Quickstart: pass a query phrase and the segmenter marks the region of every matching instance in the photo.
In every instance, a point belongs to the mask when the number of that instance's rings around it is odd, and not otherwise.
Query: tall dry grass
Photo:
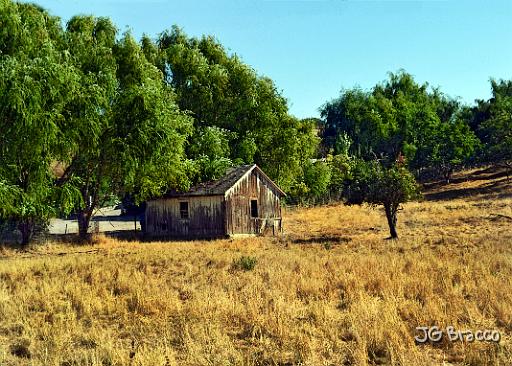
[[[0,365],[323,365],[507,365],[512,364],[512,262],[511,197],[504,195],[407,204],[399,217],[400,241],[385,241],[387,230],[382,212],[365,207],[347,207],[339,205],[290,211],[286,213],[286,235],[284,239],[256,238],[205,242],[135,243],[99,237],[97,245],[73,247],[52,243],[21,253],[4,248],[0,251]],[[415,344],[416,326],[453,326],[459,329],[497,329],[503,334],[500,344],[450,342],[422,345]],[[256,261],[253,269],[243,263],[242,257]]]

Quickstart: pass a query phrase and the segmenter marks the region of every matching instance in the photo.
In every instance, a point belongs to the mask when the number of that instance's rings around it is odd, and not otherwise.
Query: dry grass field
[[[22,252],[0,246],[0,365],[145,365],[149,366],[186,365],[512,365],[512,186],[505,178],[487,171],[474,171],[455,177],[451,185],[429,185],[424,202],[407,204],[399,215],[399,241],[388,241],[384,215],[380,209],[335,205],[316,208],[287,210],[285,220],[286,235],[282,238],[255,238],[201,242],[139,243],[99,237],[91,247],[50,243]],[[495,329],[501,332],[501,343],[477,342],[450,342],[445,338],[439,343],[415,344],[416,326],[452,326],[461,330]]]

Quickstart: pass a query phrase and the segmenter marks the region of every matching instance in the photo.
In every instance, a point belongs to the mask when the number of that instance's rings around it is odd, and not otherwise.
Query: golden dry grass
[[[387,229],[382,212],[365,207],[347,207],[340,205],[286,211],[286,235],[285,239],[257,238],[203,242],[143,243],[125,242],[103,237],[93,246],[69,246],[52,242],[24,254],[7,248],[0,249],[0,365],[315,365],[363,365],[380,364],[403,365],[512,365],[512,233],[510,184],[500,180],[499,190],[482,192],[477,196],[407,204],[399,217],[400,241],[386,241]],[[424,345],[415,345],[416,326],[453,326],[459,329],[498,329],[502,336],[500,344],[448,342]],[[233,264],[243,256],[254,257],[258,261],[252,271]],[[456,191],[478,183],[461,181],[447,187],[435,188],[434,194],[449,190]],[[481,179],[480,186],[491,184],[489,180]]]

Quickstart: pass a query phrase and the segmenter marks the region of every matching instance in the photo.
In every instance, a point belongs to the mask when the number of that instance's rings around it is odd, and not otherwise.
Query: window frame
[[[179,205],[180,219],[182,220],[186,220],[190,219],[190,206],[188,201],[179,201]],[[184,205],[186,205],[186,208],[184,208]]]

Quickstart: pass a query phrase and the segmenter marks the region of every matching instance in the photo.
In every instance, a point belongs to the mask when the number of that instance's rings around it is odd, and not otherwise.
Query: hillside
[[[285,218],[286,235],[282,238],[255,238],[204,242],[140,243],[98,237],[94,246],[70,246],[52,242],[23,253],[0,247],[0,365],[364,365],[373,364],[428,365],[437,364],[504,365],[512,363],[512,229],[512,185],[502,173],[489,170],[477,170],[457,174],[449,185],[426,184],[425,201],[407,204],[399,215],[399,241],[383,240],[388,236],[385,218],[380,209],[338,205],[287,210]],[[432,325],[475,330],[481,329],[500,330],[500,345],[487,342],[451,343],[444,338],[439,344],[415,345],[416,327]]]

